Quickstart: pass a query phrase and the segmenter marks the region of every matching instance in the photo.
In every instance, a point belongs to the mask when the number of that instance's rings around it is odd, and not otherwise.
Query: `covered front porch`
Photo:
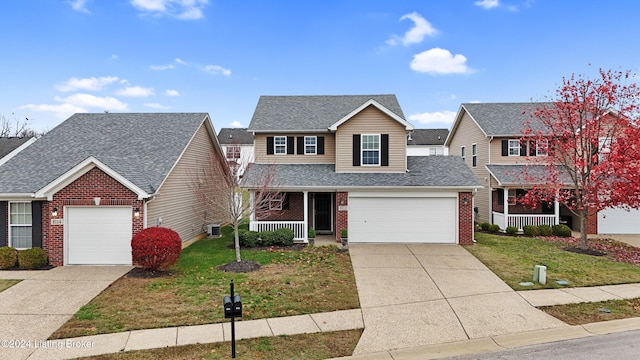
[[[553,226],[561,223],[560,206],[559,202],[555,198],[553,203],[543,202],[534,208],[524,205],[517,200],[525,195],[528,190],[520,188],[513,188],[505,187],[492,190],[492,211],[493,223],[498,225],[504,230],[510,226],[516,227],[518,230],[522,230],[525,226],[530,225],[535,226],[544,225]]]

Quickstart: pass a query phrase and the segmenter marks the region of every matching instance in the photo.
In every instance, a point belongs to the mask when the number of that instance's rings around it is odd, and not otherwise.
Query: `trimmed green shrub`
[[[182,248],[182,241],[178,233],[171,229],[162,227],[150,227],[143,230],[134,235],[131,242],[132,252],[132,260],[134,264],[149,270],[164,270],[176,263],[180,255]]]
[[[523,233],[527,236],[529,236],[534,237],[539,235],[540,233],[538,226],[531,225],[527,225],[523,227]]]
[[[496,233],[500,231],[500,226],[496,224],[491,224],[490,226],[489,224],[488,231],[489,231],[493,233]]]
[[[18,251],[18,264],[20,268],[32,270],[42,268],[46,266],[48,262],[47,254],[46,251],[41,248],[34,247],[29,249],[23,250]]]
[[[0,270],[4,270],[12,268],[16,266],[18,262],[18,253],[16,249],[8,246],[3,246],[5,247],[0,247]]]
[[[341,238],[348,238],[348,230],[346,229],[341,229]]]
[[[267,231],[263,231],[259,232],[258,237],[258,246],[273,246],[274,244],[275,235],[273,231],[271,231],[265,230]]]
[[[243,247],[254,247],[259,246],[259,233],[256,231],[252,231],[243,229],[239,229],[239,236],[240,246]]]
[[[572,234],[571,229],[567,226],[563,224],[557,224],[552,227],[552,229],[553,235],[563,237],[570,237]]]
[[[491,225],[491,224],[487,222],[484,222],[480,224],[480,228],[484,231],[489,231],[489,229]]]
[[[542,224],[544,225],[538,225],[539,234],[542,236],[550,236],[553,234],[553,230],[551,226]]]
[[[274,245],[287,246],[289,246],[293,244],[295,235],[294,231],[288,228],[281,228],[275,231],[274,232]]]
[[[514,226],[508,226],[505,231],[508,234],[513,235],[518,233],[518,228]]]
[[[308,238],[316,238],[316,232],[314,228],[312,226],[310,229],[309,227],[308,234]]]

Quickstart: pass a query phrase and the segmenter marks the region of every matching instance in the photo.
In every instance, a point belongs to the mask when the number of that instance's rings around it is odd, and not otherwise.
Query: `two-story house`
[[[218,134],[218,140],[221,145],[230,168],[238,167],[235,170],[236,174],[240,177],[242,176],[248,164],[253,162],[254,151],[253,144],[253,135],[247,131],[247,128],[221,128]]]
[[[423,156],[444,155],[448,155],[448,149],[443,145],[448,135],[449,131],[448,129],[414,129],[407,137],[407,156]]]
[[[260,188],[260,173],[274,170],[275,178],[271,187],[286,194],[282,203],[274,205],[277,211],[264,218],[251,218],[250,227],[254,230],[274,229],[280,227],[293,228],[297,241],[306,241],[308,227],[313,227],[320,234],[333,234],[339,240],[341,229],[348,229],[349,242],[471,243],[473,238],[473,191],[481,187],[473,174],[459,157],[439,156],[407,156],[407,136],[415,128],[405,118],[395,95],[349,95],[343,96],[261,96],[248,129],[254,135],[255,163],[251,164],[245,173],[243,186],[251,191]]]
[[[543,165],[535,164],[530,160],[537,156],[546,156],[547,146],[539,146],[533,141],[522,141],[525,123],[534,130],[541,125],[529,116],[536,107],[541,107],[544,103],[463,103],[460,107],[445,144],[449,149],[449,153],[462,158],[484,187],[478,190],[475,201],[478,222],[486,222],[498,224],[504,229],[508,226],[515,226],[521,229],[524,225],[554,224],[563,223],[574,229],[580,229],[579,218],[571,213],[567,208],[556,201],[552,203],[543,203],[534,209],[522,205],[516,200],[535,184],[531,184],[531,178],[541,178],[534,173],[541,171]],[[640,224],[637,220],[640,213],[636,210],[628,211],[621,209],[607,209],[588,219],[587,230],[588,234],[603,233],[640,233]],[[628,221],[633,217],[636,221]]]

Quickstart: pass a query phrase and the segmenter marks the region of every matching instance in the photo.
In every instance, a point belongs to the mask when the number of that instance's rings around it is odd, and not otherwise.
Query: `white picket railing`
[[[524,226],[531,225],[535,226],[544,225],[542,224],[551,226],[556,225],[556,218],[554,214],[548,215],[544,214],[509,214],[507,220],[508,226],[514,226],[521,230],[522,230]],[[504,227],[504,213],[493,212],[493,217],[494,223],[500,225],[501,229]]]
[[[281,228],[287,228],[291,229],[294,233],[294,240],[302,241],[306,241],[307,237],[305,233],[304,225],[304,221],[250,221],[250,230],[259,232],[264,231],[274,231]]]

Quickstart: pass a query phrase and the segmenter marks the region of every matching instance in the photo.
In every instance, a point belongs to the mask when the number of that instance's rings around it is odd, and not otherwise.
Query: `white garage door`
[[[65,234],[67,253],[66,264],[73,265],[131,265],[132,261],[130,244],[132,236],[132,207],[115,207],[65,207]]]
[[[457,220],[456,211],[456,198],[375,197],[350,197],[348,218],[349,230],[348,238],[350,242],[394,242],[417,243],[456,243],[456,224]]]
[[[640,210],[633,210],[627,211],[620,208],[613,208],[600,211],[598,214],[598,233],[603,234],[640,234]]]

